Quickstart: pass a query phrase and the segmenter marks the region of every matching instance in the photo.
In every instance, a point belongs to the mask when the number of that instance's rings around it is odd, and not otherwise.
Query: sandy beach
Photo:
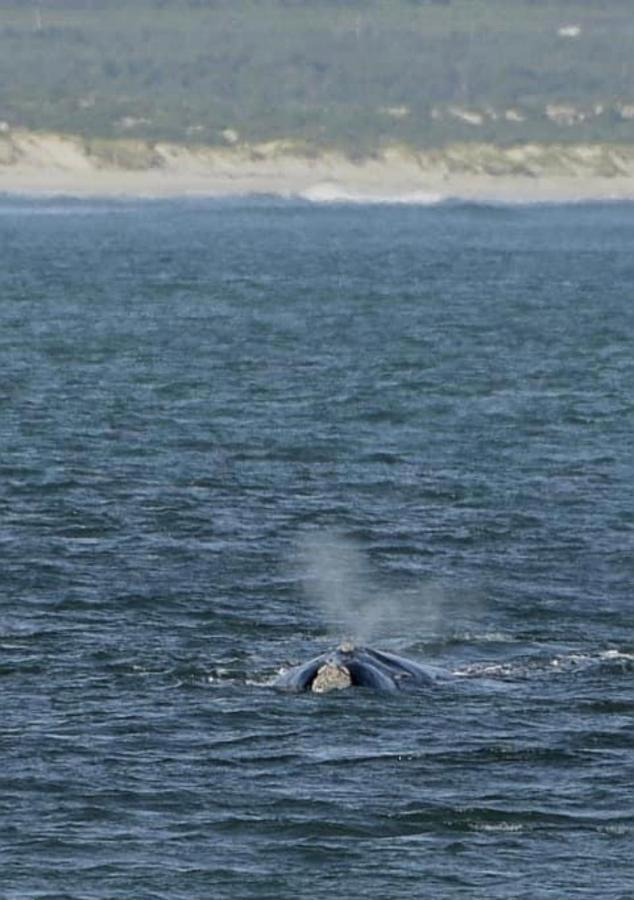
[[[453,198],[471,201],[517,203],[634,199],[634,147],[603,145],[527,145],[502,149],[488,144],[459,145],[421,152],[399,147],[390,148],[370,160],[354,161],[334,152],[312,155],[285,141],[230,147],[189,147],[172,144],[149,144],[139,141],[87,142],[75,136],[14,132],[0,135],[0,194],[16,195],[91,197],[222,197],[260,195],[303,198],[315,202],[396,202],[430,204]]]

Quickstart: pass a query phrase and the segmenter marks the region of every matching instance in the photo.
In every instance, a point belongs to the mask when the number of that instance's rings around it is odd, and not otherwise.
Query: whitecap
[[[444,194],[424,191],[413,191],[402,193],[382,193],[349,190],[335,182],[320,182],[300,192],[297,196],[301,199],[314,203],[329,204],[397,204],[432,206],[444,202],[448,199]]]

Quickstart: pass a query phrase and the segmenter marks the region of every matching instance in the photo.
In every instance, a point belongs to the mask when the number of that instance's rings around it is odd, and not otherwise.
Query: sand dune
[[[405,147],[393,147],[370,159],[354,161],[337,152],[308,153],[307,148],[285,141],[230,147],[188,146],[130,140],[85,140],[75,136],[17,131],[0,133],[0,193],[87,196],[232,196],[259,194],[303,197],[314,202],[396,202],[433,203],[448,197],[467,199],[518,202],[570,201],[589,199],[634,199],[634,146],[598,144],[570,145],[528,145],[500,148],[487,144],[459,144],[436,150],[418,151]]]

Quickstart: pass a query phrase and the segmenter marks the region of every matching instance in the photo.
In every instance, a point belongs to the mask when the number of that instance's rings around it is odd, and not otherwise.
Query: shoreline
[[[18,132],[0,135],[0,194],[7,196],[149,199],[268,196],[302,199],[316,203],[403,203],[431,205],[448,200],[518,204],[634,200],[634,146],[604,145],[527,145],[505,148],[482,144],[462,144],[436,150],[417,151],[406,147],[388,148],[374,158],[356,161],[332,151],[310,156],[304,150],[282,140],[254,146],[212,147],[125,141],[88,142],[75,136]]]
[[[0,171],[0,197],[62,198],[83,200],[94,199],[164,200],[173,199],[220,199],[262,197],[303,200],[317,204],[396,204],[430,206],[449,201],[518,205],[634,201],[634,178],[590,178],[541,176],[532,180],[525,177],[467,176],[447,178],[431,172],[419,182],[393,184],[389,174],[371,184],[359,184],[356,179],[320,179],[280,177],[241,177],[196,176],[186,173],[159,175],[152,173],[101,172],[93,174],[49,171],[11,173],[10,178]]]

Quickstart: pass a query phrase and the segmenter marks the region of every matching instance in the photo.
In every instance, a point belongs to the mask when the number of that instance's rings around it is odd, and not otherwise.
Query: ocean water
[[[271,199],[91,202],[4,198],[0,207],[0,897],[15,898],[367,898],[634,898],[633,558],[634,514],[634,205],[522,206],[315,204]],[[434,690],[385,697],[360,689],[324,696],[279,694],[271,685],[280,669],[334,645],[346,636],[441,667],[454,677]]]

